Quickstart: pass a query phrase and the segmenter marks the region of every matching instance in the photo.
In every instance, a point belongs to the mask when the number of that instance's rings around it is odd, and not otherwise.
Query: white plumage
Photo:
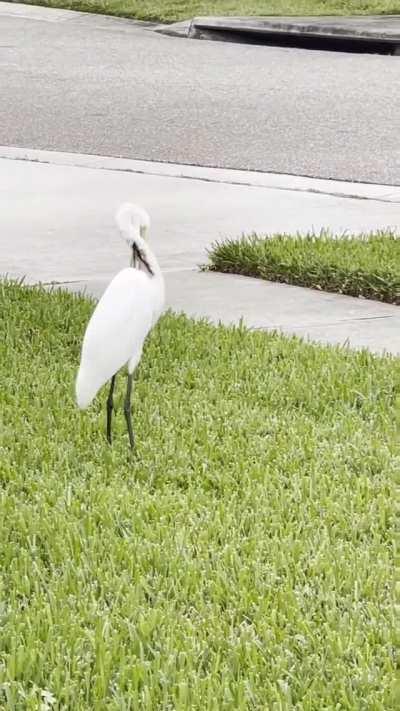
[[[124,269],[115,276],[100,299],[93,313],[86,330],[83,341],[80,366],[76,383],[76,397],[78,406],[83,409],[91,403],[98,391],[108,380],[112,379],[108,408],[107,432],[111,441],[111,417],[114,376],[126,364],[128,368],[128,391],[129,380],[140,359],[145,338],[158,319],[164,307],[164,282],[156,257],[150,249],[145,239],[150,223],[147,213],[140,207],[130,204],[123,204],[116,214],[116,222],[132,253],[132,266]],[[126,401],[125,416],[128,417]]]

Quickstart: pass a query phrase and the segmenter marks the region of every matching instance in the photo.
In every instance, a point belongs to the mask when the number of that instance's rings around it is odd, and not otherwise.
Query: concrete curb
[[[321,17],[195,17],[190,25],[189,37],[199,39],[238,41],[244,38],[255,41],[275,41],[283,38],[294,40],[301,38],[305,40],[313,40],[351,42],[356,46],[361,43],[368,50],[368,45],[374,46],[378,45],[387,46],[395,54],[400,53],[400,17],[396,15],[375,16]]]
[[[168,24],[141,20],[97,13],[91,13],[59,8],[51,8],[39,5],[20,3],[16,0],[5,1],[0,0],[0,8],[1,14],[11,15],[48,22],[76,22],[89,24],[116,22],[129,28],[143,29],[172,37],[203,39],[239,42],[243,36],[261,42],[279,36],[283,37],[345,40],[381,43],[393,46],[393,54],[400,54],[400,17],[395,15],[379,16],[319,17],[196,17],[185,21]]]
[[[191,28],[192,20],[188,20],[186,21],[178,22],[168,25],[159,25],[154,28],[154,31],[160,34],[175,37],[185,38],[189,38],[190,28]]]
[[[356,183],[282,174],[219,168],[213,168],[181,164],[147,161],[123,158],[51,151],[36,149],[0,146],[0,158],[6,159],[90,168],[98,170],[109,170],[159,176],[247,186],[271,188],[279,190],[320,194],[348,198],[393,203],[400,203],[400,187],[365,183]]]

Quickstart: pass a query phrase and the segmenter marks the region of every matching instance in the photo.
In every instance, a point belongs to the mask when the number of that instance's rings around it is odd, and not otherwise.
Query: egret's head
[[[118,210],[116,214],[116,221],[122,236],[129,245],[131,252],[131,266],[137,268],[144,269],[151,274],[154,274],[146,257],[147,248],[146,243],[147,236],[150,225],[150,219],[147,213],[144,209],[137,205],[125,203]]]
[[[137,205],[129,203],[124,203],[118,210],[116,214],[116,221],[122,236],[126,241],[131,249],[135,246],[136,241],[140,243],[140,239],[147,239],[150,222],[149,216],[143,208]]]

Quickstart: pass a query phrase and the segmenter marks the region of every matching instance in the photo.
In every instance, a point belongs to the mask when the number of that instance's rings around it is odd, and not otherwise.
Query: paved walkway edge
[[[184,313],[195,320],[204,319],[216,325],[221,324],[228,326],[238,325],[241,321],[251,330],[277,332],[285,336],[297,336],[306,341],[356,349],[366,349],[378,354],[400,355],[400,310],[398,306],[294,286],[236,275],[191,270],[179,271],[172,270],[164,273],[166,282],[167,307],[175,313]],[[85,294],[96,299],[105,291],[108,281],[93,279],[62,283],[54,283],[46,286]]]
[[[73,166],[104,170],[111,170],[141,174],[241,185],[299,192],[306,192],[392,203],[400,203],[400,187],[367,183],[358,183],[274,173],[217,168],[181,164],[157,162],[116,157],[111,157],[16,147],[0,146],[0,159],[5,159]]]

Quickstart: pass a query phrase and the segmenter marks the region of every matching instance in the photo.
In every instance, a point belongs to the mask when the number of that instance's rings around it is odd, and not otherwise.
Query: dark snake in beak
[[[135,242],[132,247],[132,263],[135,268],[137,263],[142,264],[150,275],[154,275],[153,271],[150,266],[147,260],[140,249],[137,246]]]

